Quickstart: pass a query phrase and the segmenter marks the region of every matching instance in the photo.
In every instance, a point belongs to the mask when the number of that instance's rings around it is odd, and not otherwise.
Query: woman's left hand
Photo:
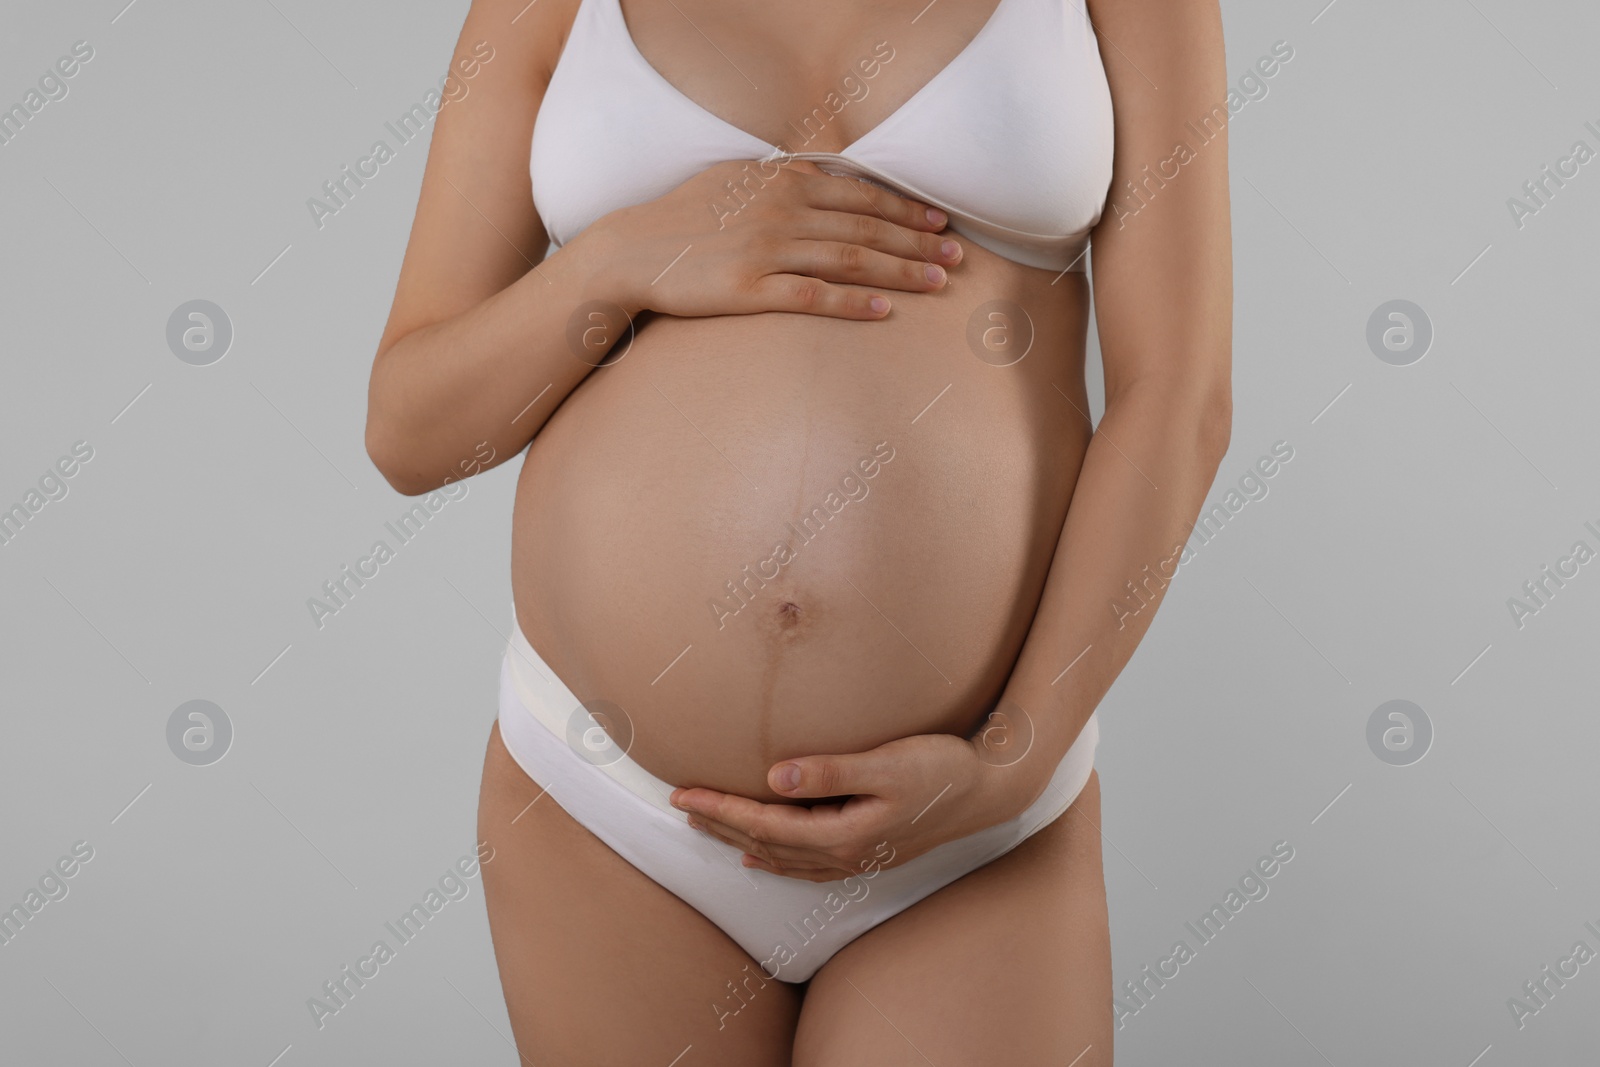
[[[674,789],[671,802],[709,835],[744,851],[743,865],[817,883],[838,880],[872,866],[893,867],[951,841],[1013,818],[1033,800],[1017,767],[986,758],[983,743],[944,733],[904,737],[859,754],[805,756],[780,762],[769,771],[768,784],[777,794],[799,798],[844,797],[841,801],[812,805],[770,804],[702,787]]]

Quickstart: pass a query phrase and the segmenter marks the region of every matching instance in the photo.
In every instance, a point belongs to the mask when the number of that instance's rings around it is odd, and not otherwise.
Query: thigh
[[[943,1064],[1070,1067],[1108,1067],[1112,1062],[1112,985],[1108,917],[1101,855],[1099,777],[1095,772],[1068,812],[1000,858],[969,874],[871,930],[839,952],[811,980],[794,1045],[796,1067],[839,1067]]]
[[[756,962],[709,920],[626,862],[570,816],[521,770],[506,750],[496,725],[490,735],[479,805],[479,838],[495,850],[481,868],[491,933],[508,1012],[522,1062],[545,1066],[630,1064],[735,1065],[751,1067],[787,1066],[803,991],[765,976]]]

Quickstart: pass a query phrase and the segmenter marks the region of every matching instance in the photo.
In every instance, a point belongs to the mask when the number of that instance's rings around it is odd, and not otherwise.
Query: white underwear
[[[633,761],[600,725],[606,713],[597,705],[592,714],[538,656],[513,618],[512,634],[502,666],[498,722],[503,742],[520,767],[577,821],[637,869],[693,907],[740,945],[761,966],[764,976],[794,983],[805,982],[833,955],[857,937],[966,874],[998,858],[1065,812],[1088,780],[1098,739],[1097,717],[1092,715],[1055,771],[1048,788],[1021,816],[942,845],[898,866],[885,868],[871,861],[860,874],[821,884],[742,867],[741,851],[688,826],[687,816],[670,805],[672,786]],[[889,862],[893,852],[882,846],[878,861]]]

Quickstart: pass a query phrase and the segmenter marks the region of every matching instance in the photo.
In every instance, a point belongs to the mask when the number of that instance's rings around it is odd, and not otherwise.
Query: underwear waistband
[[[511,634],[504,659],[523,713],[543,730],[561,740],[573,753],[655,808],[686,824],[688,816],[671,805],[669,797],[676,786],[657,777],[627,755],[633,732],[626,710],[606,701],[591,701],[587,707],[558,677],[527,640],[516,619],[513,608]],[[1055,818],[1077,796],[1092,769],[1099,736],[1098,713],[1092,715],[1056,769],[1046,792],[1034,805],[1044,810],[1043,823]],[[524,723],[506,723],[502,712],[502,731],[509,741],[528,726]],[[1029,812],[1018,819],[1039,818],[1039,813]]]
[[[511,634],[506,651],[506,660],[519,701],[529,716],[589,763],[650,804],[685,823],[688,817],[670,804],[670,793],[677,787],[655,776],[627,755],[626,745],[631,743],[632,729],[625,710],[606,701],[593,701],[588,707],[561,681],[530,644],[517,621],[513,607]],[[620,745],[612,735],[625,739]]]

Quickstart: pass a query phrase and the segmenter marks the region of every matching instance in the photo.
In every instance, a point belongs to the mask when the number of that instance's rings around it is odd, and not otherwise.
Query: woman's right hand
[[[961,244],[939,233],[947,223],[945,213],[863,181],[829,175],[808,161],[770,162],[766,167],[750,162],[719,162],[657,199],[615,211],[596,221],[579,237],[604,266],[605,288],[630,317],[645,309],[681,318],[780,311],[862,320],[882,319],[889,310],[889,298],[878,289],[927,292],[945,285],[944,268],[960,262]]]

